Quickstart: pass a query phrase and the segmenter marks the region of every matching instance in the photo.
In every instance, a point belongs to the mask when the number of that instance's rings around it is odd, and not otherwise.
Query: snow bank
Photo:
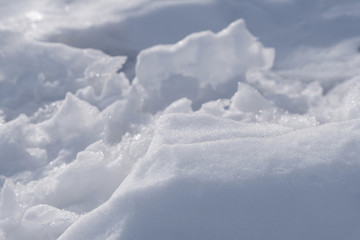
[[[207,238],[211,239],[218,238],[236,239],[240,236],[247,239],[269,238],[274,239],[330,239],[334,237],[344,239],[355,232],[359,223],[357,219],[358,195],[357,185],[359,166],[358,155],[359,121],[340,123],[292,132],[285,128],[275,125],[244,124],[197,114],[168,114],[158,120],[153,142],[144,158],[136,164],[131,173],[108,201],[70,227],[60,239],[130,239],[151,238],[162,239]]]

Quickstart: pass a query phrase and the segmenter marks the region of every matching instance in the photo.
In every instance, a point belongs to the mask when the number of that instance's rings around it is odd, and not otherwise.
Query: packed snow
[[[267,239],[271,240],[288,239],[296,240],[313,239],[360,240],[360,71],[360,4],[354,0],[128,0],[78,1],[74,0],[0,1],[0,240],[96,239],[100,240],[161,239]]]

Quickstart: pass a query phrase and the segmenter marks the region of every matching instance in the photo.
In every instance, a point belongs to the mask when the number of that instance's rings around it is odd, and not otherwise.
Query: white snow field
[[[0,0],[0,240],[90,240],[181,240],[185,239],[208,240],[360,240],[360,3],[356,0],[52,0]]]

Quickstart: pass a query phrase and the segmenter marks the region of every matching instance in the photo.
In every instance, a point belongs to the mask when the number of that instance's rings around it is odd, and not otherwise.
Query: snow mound
[[[68,0],[0,1],[0,152],[0,240],[51,239],[280,239],[360,239],[359,223],[360,111],[358,3],[354,0],[346,1],[334,0],[331,6],[323,0],[308,1],[298,0],[194,0],[74,1]]]
[[[144,238],[169,239],[208,239],[221,238],[234,239],[241,236],[247,239],[269,238],[274,239],[328,239],[335,236],[341,239],[354,233],[358,227],[357,212],[352,210],[358,208],[357,198],[359,193],[356,186],[358,181],[359,161],[353,157],[359,154],[359,120],[314,128],[310,128],[294,132],[277,125],[242,124],[231,120],[216,119],[207,115],[187,114],[168,114],[159,119],[156,126],[154,139],[145,157],[135,165],[134,169],[107,202],[89,214],[82,217],[64,233],[60,239],[140,239]]]

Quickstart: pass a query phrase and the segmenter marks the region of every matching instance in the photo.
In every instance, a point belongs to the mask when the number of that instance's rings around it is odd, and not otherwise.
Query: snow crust
[[[0,111],[0,239],[14,240],[31,239],[256,239],[359,239],[360,209],[359,201],[360,161],[360,64],[357,1],[304,1],[297,0],[157,1],[144,0],[128,1],[0,1]]]

